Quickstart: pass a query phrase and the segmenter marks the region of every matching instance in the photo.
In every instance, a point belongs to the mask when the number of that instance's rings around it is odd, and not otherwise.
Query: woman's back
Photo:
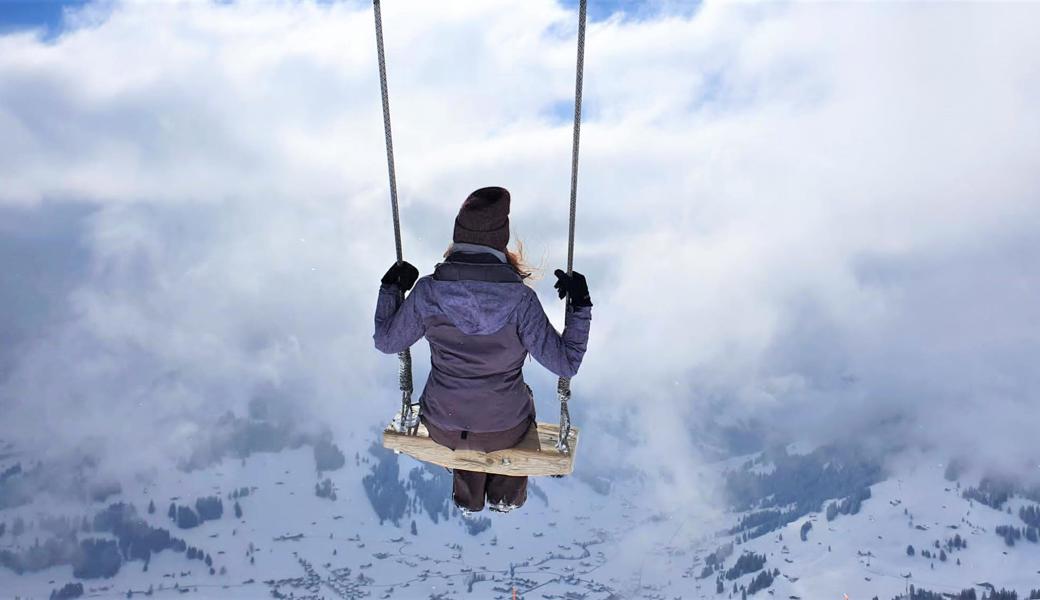
[[[425,322],[425,336],[431,348],[431,371],[421,399],[426,420],[443,429],[453,431],[494,432],[510,429],[534,414],[534,406],[522,375],[522,367],[528,353],[521,339],[518,324],[519,308],[532,293],[513,268],[490,253],[472,252],[454,252],[436,268],[433,275],[418,282],[415,291],[423,295],[418,306]]]
[[[430,276],[419,279],[402,307],[397,310],[398,295],[392,286],[382,286],[376,314],[375,346],[386,353],[399,352],[425,335],[431,346],[431,371],[420,401],[424,417],[437,427],[450,431],[490,432],[508,430],[534,414],[534,404],[520,370],[529,352],[544,366],[559,376],[574,376],[586,350],[591,313],[587,306],[568,309],[564,336],[557,333],[548,320],[534,290],[523,283],[519,273],[492,249],[475,246],[451,253]]]

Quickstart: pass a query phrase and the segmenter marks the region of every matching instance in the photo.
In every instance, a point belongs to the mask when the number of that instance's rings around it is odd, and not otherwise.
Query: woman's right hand
[[[558,293],[560,298],[569,297],[570,305],[574,307],[589,307],[593,306],[590,298],[588,286],[584,275],[573,270],[569,275],[561,269],[557,269],[554,273],[558,280],[554,286]]]
[[[400,289],[402,293],[408,291],[415,283],[419,276],[418,269],[406,261],[402,261],[399,263],[394,263],[383,277],[381,283],[387,285],[397,285]]]

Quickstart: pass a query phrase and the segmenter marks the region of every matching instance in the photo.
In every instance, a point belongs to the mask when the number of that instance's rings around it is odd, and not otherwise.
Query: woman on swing
[[[420,278],[417,269],[407,262],[395,263],[383,277],[375,313],[375,347],[388,354],[402,352],[425,335],[431,350],[431,370],[420,400],[421,418],[433,441],[449,448],[494,451],[513,447],[522,440],[536,417],[531,390],[523,380],[522,367],[528,353],[558,377],[573,377],[577,372],[587,347],[592,305],[584,275],[556,270],[558,296],[568,298],[563,334],[558,333],[549,321],[533,289],[524,284],[532,273],[523,265],[521,252],[508,250],[510,194],[505,188],[491,187],[475,190],[464,202],[454,223],[453,243],[432,275]],[[492,510],[506,512],[521,506],[526,500],[527,478],[457,470],[453,470],[453,501],[466,514],[482,510],[486,500]],[[414,286],[413,290],[402,303],[399,296]]]

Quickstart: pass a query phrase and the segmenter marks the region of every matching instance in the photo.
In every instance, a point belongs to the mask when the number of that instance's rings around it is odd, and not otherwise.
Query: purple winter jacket
[[[528,353],[557,376],[573,377],[577,372],[587,347],[592,307],[567,308],[562,336],[551,325],[533,289],[524,284],[517,272],[490,250],[486,252],[454,252],[435,268],[433,275],[420,278],[402,304],[397,285],[381,285],[375,313],[375,347],[388,354],[401,352],[425,335],[431,347],[431,370],[420,400],[422,414],[431,424],[446,431],[495,432],[509,430],[535,414],[533,400],[521,372]]]

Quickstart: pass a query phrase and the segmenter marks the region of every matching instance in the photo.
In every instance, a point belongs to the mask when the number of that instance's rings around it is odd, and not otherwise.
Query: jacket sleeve
[[[521,341],[530,354],[543,366],[560,377],[572,377],[577,373],[587,348],[591,317],[591,307],[568,307],[565,316],[565,326],[562,335],[557,332],[548,319],[536,294],[532,290],[518,308],[518,327]]]
[[[373,338],[375,347],[382,352],[389,354],[399,353],[410,347],[424,335],[425,327],[416,305],[416,296],[422,284],[418,283],[402,304],[399,288],[396,284],[382,284],[379,290],[374,319],[375,329]]]

